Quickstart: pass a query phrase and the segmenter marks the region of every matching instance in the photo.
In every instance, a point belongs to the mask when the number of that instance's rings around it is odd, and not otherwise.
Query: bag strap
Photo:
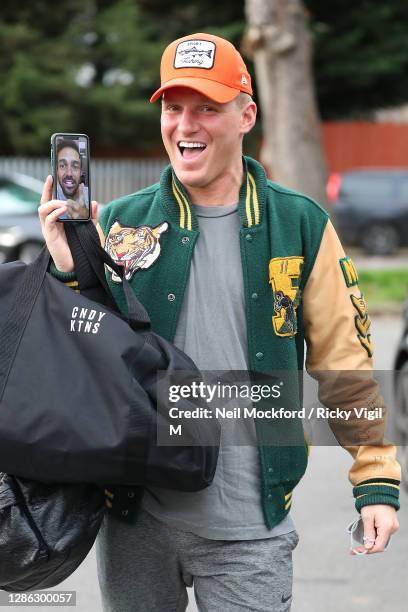
[[[67,238],[70,246],[73,250],[74,261],[84,284],[86,293],[88,288],[88,297],[91,297],[91,288],[95,299],[108,306],[112,305],[114,311],[119,312],[106,280],[103,264],[107,264],[112,269],[121,277],[128,310],[127,321],[134,330],[150,330],[150,320],[146,310],[136,297],[129,283],[124,277],[124,270],[113,261],[100,245],[97,232],[92,222],[86,223],[80,223],[66,224]],[[0,402],[3,397],[8,377],[15,355],[38,295],[42,287],[50,261],[50,255],[45,245],[37,259],[26,267],[21,280],[17,287],[13,303],[0,329]]]
[[[4,322],[0,332],[0,402],[3,396],[10,369],[17,349],[34,305],[43,284],[46,272],[48,268],[50,259],[50,255],[46,247],[44,247],[35,261],[28,265],[26,267],[16,291],[14,301]]]
[[[24,515],[31,529],[37,538],[38,544],[38,558],[48,560],[50,556],[50,552],[49,547],[46,542],[29,509],[26,498],[21,488],[19,479],[11,475],[8,475],[8,483],[14,494],[16,501]]]
[[[104,265],[101,259],[98,263],[100,270],[98,268],[98,275],[96,275],[83,249],[76,232],[71,223],[66,225],[65,232],[70,249],[74,262],[76,279],[77,279],[81,294],[90,299],[105,305],[117,312],[118,308],[111,294],[104,276]]]
[[[83,291],[82,283],[85,288],[84,295],[90,287],[97,288],[113,306],[114,310],[118,310],[105,276],[104,264],[110,267],[120,277],[128,311],[127,320],[134,330],[148,330],[150,326],[150,319],[144,307],[136,297],[129,283],[126,279],[124,268],[116,264],[106,251],[101,247],[98,233],[92,221],[85,223],[69,223],[65,229],[68,241],[74,261],[78,280],[81,291]]]

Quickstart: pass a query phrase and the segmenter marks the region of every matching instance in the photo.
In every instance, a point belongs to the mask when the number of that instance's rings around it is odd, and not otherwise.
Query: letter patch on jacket
[[[275,258],[271,259],[269,263],[269,281],[272,287],[274,302],[274,310],[275,314],[272,318],[272,322],[275,333],[279,336],[294,336],[297,332],[297,323],[296,310],[300,301],[299,289],[300,279],[304,258],[299,256],[291,256],[293,257]]]
[[[121,225],[119,221],[115,221],[106,237],[105,250],[117,264],[124,267],[126,280],[130,281],[137,270],[149,268],[158,258],[161,250],[160,241],[160,235],[168,229],[168,223],[164,222],[155,227],[146,226],[146,225],[135,228]],[[112,270],[112,281],[119,283],[122,279]]]
[[[347,256],[339,260],[339,261],[343,274],[346,285],[348,287],[354,286],[358,284],[358,274],[356,269],[351,259]]]

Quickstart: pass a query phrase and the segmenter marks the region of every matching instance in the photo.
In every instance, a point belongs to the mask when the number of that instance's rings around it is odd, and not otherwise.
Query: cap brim
[[[220,103],[226,103],[231,101],[239,95],[240,90],[203,78],[191,77],[182,77],[171,80],[154,92],[150,100],[152,103],[158,100],[165,91],[171,88],[180,87],[185,87],[196,91],[204,95],[214,101]]]

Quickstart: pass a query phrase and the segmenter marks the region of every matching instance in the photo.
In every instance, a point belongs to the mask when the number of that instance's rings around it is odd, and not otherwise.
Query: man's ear
[[[255,102],[251,101],[242,109],[241,116],[241,133],[246,134],[251,131],[254,126],[256,121],[257,109]]]

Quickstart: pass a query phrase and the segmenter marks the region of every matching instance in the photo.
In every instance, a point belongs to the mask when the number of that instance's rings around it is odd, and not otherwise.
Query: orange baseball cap
[[[251,79],[241,55],[229,41],[213,35],[202,33],[197,33],[174,40],[163,52],[161,63],[161,86],[152,96],[149,102],[155,102],[162,94],[167,89],[178,86],[192,88],[218,103],[225,103],[234,99],[241,91],[252,95]]]

